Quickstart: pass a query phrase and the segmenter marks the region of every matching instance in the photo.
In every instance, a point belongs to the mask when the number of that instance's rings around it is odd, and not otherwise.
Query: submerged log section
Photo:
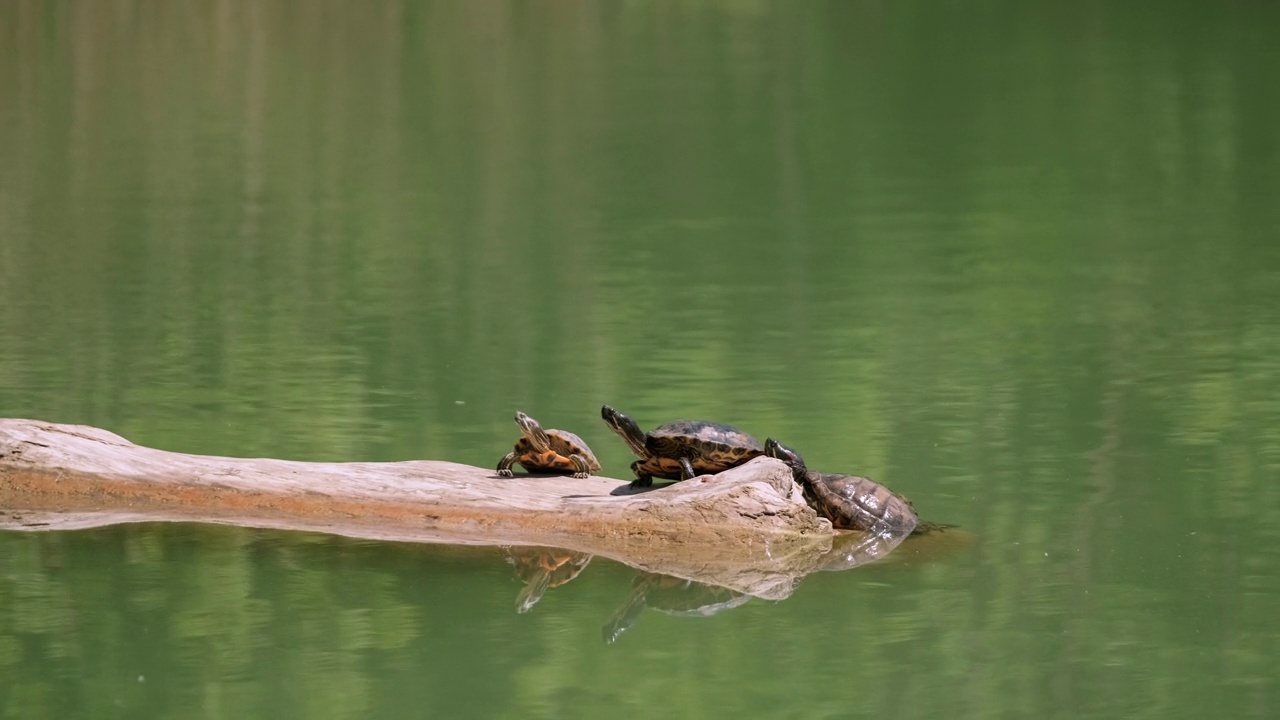
[[[736,469],[645,492],[629,493],[626,481],[599,476],[584,480],[552,476],[500,478],[492,470],[442,461],[379,463],[319,463],[191,455],[142,447],[102,429],[17,419],[0,419],[0,527],[11,529],[70,529],[126,522],[187,521],[322,532],[383,540],[464,544],[533,544],[557,546],[611,557],[643,568],[646,557],[662,556],[656,564],[669,571],[671,561],[705,570],[753,567],[758,573],[772,564],[788,576],[830,549],[833,530],[806,505],[785,464],[760,457]]]

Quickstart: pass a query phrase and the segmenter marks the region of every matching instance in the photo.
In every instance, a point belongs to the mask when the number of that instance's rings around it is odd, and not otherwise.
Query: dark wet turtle
[[[806,499],[819,514],[829,519],[835,528],[865,531],[883,536],[906,537],[916,528],[918,521],[916,513],[908,501],[875,481],[863,477],[809,471],[800,455],[770,437],[765,444],[765,455],[782,461],[791,467],[795,481],[802,486]]]
[[[705,617],[745,604],[751,596],[731,589],[697,582],[671,576],[642,572],[633,579],[632,593],[602,628],[602,637],[607,644],[611,644],[634,625],[645,608],[680,617]]]
[[[554,429],[544,430],[537,421],[521,412],[516,412],[515,420],[522,430],[522,436],[516,443],[513,450],[501,459],[497,467],[497,475],[505,477],[512,477],[511,466],[517,461],[530,473],[571,473],[576,478],[587,478],[591,473],[600,471],[600,464],[586,443],[576,435],[566,431]]]
[[[631,465],[637,479],[631,483],[632,487],[646,487],[651,485],[654,477],[677,480],[686,480],[700,474],[718,473],[739,465],[763,454],[763,447],[753,436],[726,425],[704,421],[677,421],[665,424],[645,434],[631,418],[606,405],[601,410],[602,417],[612,430],[620,436],[640,459]]]
[[[513,566],[517,576],[525,585],[516,597],[517,613],[527,612],[537,603],[548,589],[566,584],[577,577],[591,561],[592,555],[575,551],[548,547],[520,546],[506,549],[508,560]]]

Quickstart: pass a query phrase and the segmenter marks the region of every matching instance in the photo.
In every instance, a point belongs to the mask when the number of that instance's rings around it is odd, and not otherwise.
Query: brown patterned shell
[[[809,471],[805,485],[805,495],[818,513],[829,519],[836,528],[865,531],[880,535],[907,536],[917,527],[918,519],[915,510],[907,500],[875,481],[859,476],[814,472]]]
[[[530,472],[539,472],[556,473],[573,472],[575,468],[569,457],[576,454],[584,458],[592,472],[598,472],[602,467],[587,444],[577,435],[568,431],[556,429],[546,429],[546,434],[550,442],[550,452],[538,452],[527,437],[522,436],[513,447],[517,455],[516,461]]]
[[[659,478],[678,479],[682,476],[678,458],[687,457],[695,471],[705,474],[722,472],[763,454],[763,447],[758,440],[749,434],[727,425],[705,421],[675,421],[658,427],[646,435],[646,447],[651,455],[640,463],[649,474]]]
[[[511,465],[518,462],[531,473],[571,473],[573,477],[583,479],[600,470],[601,466],[594,454],[581,438],[568,431],[553,429],[544,429],[538,421],[522,412],[516,412],[515,421],[521,429],[521,436],[512,450],[499,461],[496,472],[499,477],[512,477]]]

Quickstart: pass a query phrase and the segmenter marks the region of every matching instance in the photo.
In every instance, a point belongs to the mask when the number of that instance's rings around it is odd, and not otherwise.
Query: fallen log
[[[67,530],[130,522],[186,521],[317,532],[390,541],[493,545],[547,545],[607,557],[640,569],[715,584],[766,598],[786,597],[801,576],[821,568],[837,534],[807,506],[786,465],[764,456],[730,471],[646,491],[630,491],[627,481],[597,476],[585,480],[556,476],[500,478],[492,470],[442,461],[321,463],[192,455],[138,446],[104,429],[17,419],[0,419],[0,528],[19,530]],[[878,558],[893,547],[880,542],[874,554]]]

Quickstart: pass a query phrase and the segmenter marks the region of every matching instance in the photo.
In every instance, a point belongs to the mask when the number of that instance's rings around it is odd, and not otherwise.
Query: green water
[[[633,571],[600,559],[518,615],[519,580],[501,551],[397,545],[232,528],[145,524],[71,533],[0,533],[0,717],[561,717],[1266,718],[1280,711],[1280,234],[1280,4],[1259,2],[513,3],[15,2],[0,3],[0,415],[96,425],[147,445],[186,452],[333,461],[439,458],[491,467],[516,438],[515,409],[583,435],[612,476],[625,477],[631,455],[597,418],[606,401],[651,426],[676,417],[712,417],[798,446],[814,468],[867,474],[910,496],[925,519],[962,525],[974,541],[808,578],[783,602],[751,601],[702,618],[645,610],[612,645],[601,632],[632,591]]]

